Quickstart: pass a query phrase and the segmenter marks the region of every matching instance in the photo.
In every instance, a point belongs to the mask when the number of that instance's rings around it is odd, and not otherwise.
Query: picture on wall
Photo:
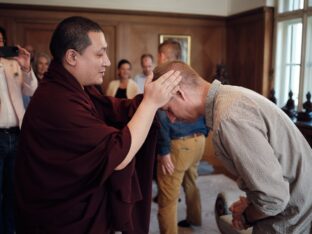
[[[185,35],[169,35],[161,34],[160,37],[160,43],[164,42],[166,40],[174,40],[180,43],[182,51],[181,58],[182,56],[182,61],[183,61],[189,65],[192,65],[190,64],[191,48],[191,36]]]

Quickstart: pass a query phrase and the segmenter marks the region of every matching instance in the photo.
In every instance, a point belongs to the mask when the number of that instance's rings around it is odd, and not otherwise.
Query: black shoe
[[[191,223],[190,223],[186,220],[182,220],[178,222],[178,226],[181,227],[188,228],[192,226]]]

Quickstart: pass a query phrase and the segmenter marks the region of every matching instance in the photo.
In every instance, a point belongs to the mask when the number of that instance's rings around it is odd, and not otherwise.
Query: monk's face
[[[76,71],[76,75],[82,86],[94,85],[97,84],[97,85],[102,84],[106,68],[111,65],[110,61],[107,55],[107,43],[104,36],[103,32],[89,32],[88,35],[90,39],[91,43],[83,52],[83,53],[78,55],[77,58]]]

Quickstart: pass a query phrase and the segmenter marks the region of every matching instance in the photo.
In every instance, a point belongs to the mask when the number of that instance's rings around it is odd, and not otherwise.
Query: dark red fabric
[[[151,199],[151,191],[152,171],[155,154],[155,146],[158,125],[154,124],[146,141],[133,162],[120,172],[113,169],[127,156],[131,141],[130,132],[126,125],[135,111],[143,96],[137,96],[134,100],[116,99],[102,96],[94,87],[89,87],[84,90],[75,79],[59,64],[52,62],[44,81],[40,85],[32,99],[24,118],[15,170],[15,178],[17,233],[58,233],[84,233],[93,234],[108,233],[112,230],[121,230],[125,232],[139,234],[148,233]]]

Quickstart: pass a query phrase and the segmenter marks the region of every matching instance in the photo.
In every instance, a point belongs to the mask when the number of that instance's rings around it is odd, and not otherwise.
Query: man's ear
[[[77,53],[76,51],[72,49],[68,49],[65,54],[64,59],[67,64],[71,66],[75,66],[77,62]]]
[[[161,63],[164,63],[168,61],[166,54],[164,52],[160,52],[160,59]]]
[[[180,88],[176,91],[175,97],[178,98],[182,99],[184,102],[186,99],[186,95],[185,91]]]

